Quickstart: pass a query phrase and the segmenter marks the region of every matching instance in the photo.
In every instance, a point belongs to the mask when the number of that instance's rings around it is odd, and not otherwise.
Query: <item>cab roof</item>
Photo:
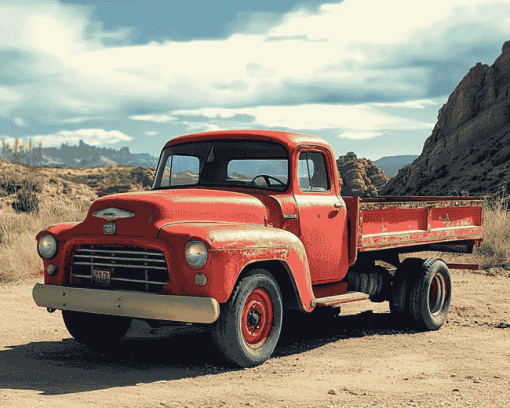
[[[201,141],[215,139],[243,139],[260,140],[278,142],[286,146],[289,151],[302,144],[311,144],[320,145],[332,149],[328,142],[321,138],[314,136],[292,132],[263,130],[222,130],[216,131],[188,134],[176,137],[166,143],[165,148],[172,145],[182,143],[194,141]]]

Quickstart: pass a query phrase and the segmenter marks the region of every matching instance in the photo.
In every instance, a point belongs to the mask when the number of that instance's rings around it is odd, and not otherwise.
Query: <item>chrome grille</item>
[[[162,252],[157,250],[128,246],[92,245],[84,245],[74,251],[72,266],[72,277],[80,279],[79,287],[95,287],[91,277],[94,269],[106,270],[110,271],[110,285],[108,289],[137,291],[159,293],[169,280],[168,270],[165,258]]]

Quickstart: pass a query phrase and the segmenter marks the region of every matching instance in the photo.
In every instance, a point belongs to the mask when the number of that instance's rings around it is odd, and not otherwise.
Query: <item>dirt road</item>
[[[241,370],[224,367],[217,358],[204,329],[188,326],[153,330],[141,322],[133,324],[116,357],[101,356],[90,351],[72,339],[65,328],[60,311],[51,314],[36,306],[31,297],[33,282],[0,287],[1,330],[0,339],[0,407],[7,407],[289,407],[345,407],[453,406],[510,407],[510,328],[498,328],[510,323],[510,277],[493,277],[451,270],[454,293],[448,322],[440,331],[423,333],[399,329],[392,321],[387,302],[374,304],[368,301],[344,306],[340,317],[322,325],[309,322],[286,329],[272,359],[257,368]]]

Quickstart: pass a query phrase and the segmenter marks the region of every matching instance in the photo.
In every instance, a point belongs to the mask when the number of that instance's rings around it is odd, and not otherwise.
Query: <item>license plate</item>
[[[92,280],[94,284],[102,286],[109,286],[110,284],[110,273],[112,273],[108,270],[100,270],[94,269],[92,273]]]

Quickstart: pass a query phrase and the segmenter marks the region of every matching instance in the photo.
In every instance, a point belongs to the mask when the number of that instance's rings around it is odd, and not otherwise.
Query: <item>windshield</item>
[[[215,140],[206,142],[192,142],[168,147],[163,153],[161,161],[157,171],[153,190],[157,189],[197,185],[202,186],[220,186],[258,188],[282,191],[286,189],[288,182],[288,153],[285,147],[277,143],[272,142],[248,140]]]

